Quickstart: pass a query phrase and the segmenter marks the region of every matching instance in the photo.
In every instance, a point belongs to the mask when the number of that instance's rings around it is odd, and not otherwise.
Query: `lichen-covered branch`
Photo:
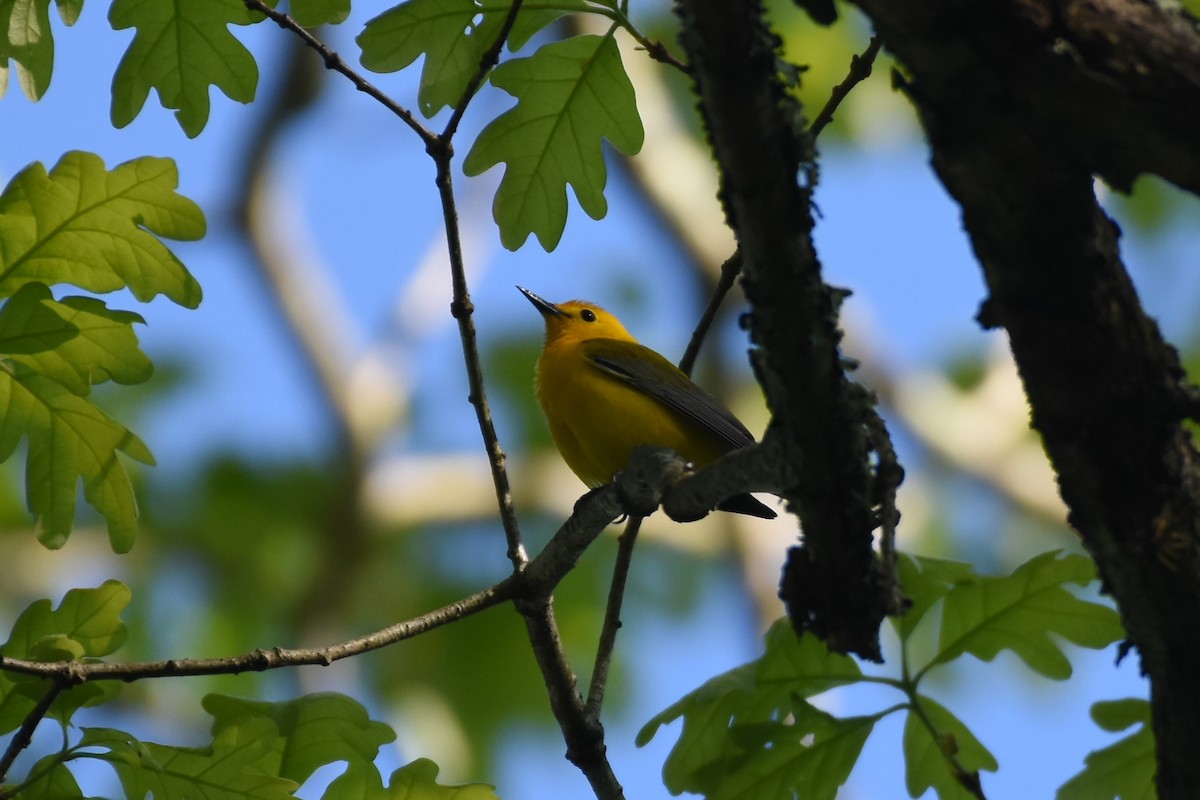
[[[1194,193],[1200,189],[1200,162],[1195,122],[1200,116],[1200,32],[1184,14],[1133,0],[1029,0],[1019,3],[894,2],[857,0],[908,74],[908,89],[929,138],[934,168],[958,204],[989,287],[980,322],[1005,328],[1031,405],[1033,424],[1042,436],[1073,524],[1096,559],[1105,588],[1115,597],[1149,679],[1159,763],[1158,797],[1191,798],[1200,784],[1200,763],[1193,756],[1200,733],[1200,687],[1194,677],[1200,654],[1200,484],[1197,452],[1183,423],[1189,398],[1177,353],[1146,314],[1120,257],[1118,229],[1096,201],[1093,175],[1125,187],[1140,173],[1155,173]]]
[[[778,449],[782,494],[802,520],[804,541],[789,554],[781,591],[797,631],[813,630],[834,649],[879,660],[878,628],[885,615],[899,610],[891,576],[885,575],[873,548],[873,532],[877,523],[866,421],[872,412],[870,394],[848,380],[839,350],[838,294],[824,283],[812,242],[811,187],[800,183],[813,175],[811,138],[804,134],[800,109],[785,90],[780,76],[794,71],[778,59],[776,38],[765,26],[760,4],[704,0],[682,0],[677,6],[682,24],[681,40],[688,55],[712,149],[721,170],[723,204],[742,256],[744,290],[754,309],[749,321],[755,364],[773,416],[764,442]]]

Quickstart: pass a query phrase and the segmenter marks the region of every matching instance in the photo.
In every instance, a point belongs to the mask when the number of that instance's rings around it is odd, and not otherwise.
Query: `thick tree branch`
[[[749,327],[755,344],[754,361],[774,417],[763,443],[778,448],[783,495],[801,518],[805,541],[791,552],[781,591],[797,631],[812,629],[836,650],[879,659],[878,628],[884,616],[897,610],[891,577],[884,574],[872,547],[872,533],[877,524],[865,421],[873,413],[867,393],[847,380],[838,348],[837,294],[823,283],[811,239],[812,222],[809,189],[798,184],[797,175],[811,176],[811,138],[796,136],[801,113],[780,85],[776,38],[763,28],[762,9],[756,4],[730,4],[722,0],[682,0],[677,7],[683,24],[681,39],[692,67],[711,144],[722,172],[722,198],[730,225],[735,230],[743,263],[744,288],[754,310]]]
[[[1194,192],[1200,190],[1200,151],[1195,146],[1200,107],[1200,36],[1192,22],[1157,5],[1129,0],[1050,0],[964,5],[948,0],[916,4],[857,0],[911,76],[908,88],[930,139],[935,169],[959,205],[990,290],[980,321],[1005,327],[1032,407],[1033,425],[1041,432],[1073,524],[1096,559],[1105,587],[1115,597],[1149,679],[1159,763],[1158,794],[1163,799],[1193,797],[1200,775],[1193,744],[1200,739],[1200,687],[1194,678],[1200,647],[1200,459],[1183,424],[1189,396],[1177,354],[1144,311],[1120,258],[1117,228],[1095,201],[1093,174],[1124,187],[1141,172],[1154,172]]]

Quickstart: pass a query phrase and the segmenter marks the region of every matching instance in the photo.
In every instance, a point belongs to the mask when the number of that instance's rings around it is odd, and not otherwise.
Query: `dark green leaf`
[[[411,0],[394,7],[369,21],[356,40],[362,50],[361,61],[364,67],[376,72],[393,72],[405,68],[421,56],[425,56],[418,96],[419,109],[428,118],[444,107],[451,106],[459,101],[472,75],[478,71],[482,55],[498,34],[503,13],[482,13],[478,4],[472,0]]]
[[[369,70],[384,73],[404,69],[420,57],[424,56],[418,99],[420,110],[427,118],[459,102],[471,78],[479,69],[484,52],[495,42],[510,6],[505,4],[483,4],[474,0],[407,0],[371,19],[356,40],[362,50],[361,63]],[[537,32],[576,4],[583,9],[582,0],[569,0],[553,10],[522,9],[510,34],[509,44],[515,51]]]
[[[1154,800],[1156,796],[1154,777],[1156,773],[1155,743],[1150,724],[1150,706],[1146,700],[1130,698],[1125,700],[1097,702],[1092,706],[1091,715],[1098,725],[1106,731],[1119,732],[1135,725],[1141,726],[1136,731],[1108,746],[1094,751],[1086,756],[1084,769],[1069,780],[1060,788],[1056,796],[1057,800]]]
[[[350,12],[350,0],[290,0],[290,14],[298,23],[306,27],[314,27],[327,24],[338,24],[346,20]]]
[[[434,762],[427,759],[418,759],[392,773],[386,797],[392,800],[498,800],[493,787],[486,784],[472,784],[452,786],[441,785],[435,781],[440,767]]]
[[[480,135],[462,165],[467,175],[477,175],[502,162],[507,165],[492,209],[505,247],[514,251],[534,232],[545,250],[554,250],[564,230],[567,212],[567,185],[571,186],[582,209],[596,220],[608,210],[604,196],[606,172],[602,139],[628,155],[641,149],[643,132],[632,85],[625,72],[615,41],[609,36],[584,35],[543,46],[531,57],[511,60],[494,69],[491,83],[517,97],[517,105],[489,124]]]
[[[1119,640],[1124,636],[1118,613],[1109,607],[1080,599],[1065,588],[1068,583],[1083,586],[1095,580],[1094,562],[1082,555],[1063,555],[1053,552],[1037,556],[1019,567],[1010,576],[977,578],[959,583],[945,595],[938,655],[933,663],[944,663],[966,652],[988,662],[1002,649],[1012,650],[1032,669],[1050,678],[1065,679],[1071,675],[1071,666],[1060,644],[1051,634],[1080,646],[1099,649]]]
[[[35,778],[24,786],[16,796],[21,800],[70,800],[84,797],[72,773],[61,761],[61,754],[55,753],[39,760],[28,773]]]
[[[150,465],[154,459],[140,439],[89,402],[65,389],[62,385],[29,371],[24,365],[0,362],[0,461],[9,457],[22,437],[28,437],[27,490],[29,507],[40,527],[39,541],[53,550],[65,544],[73,524],[78,480],[82,478],[85,498],[106,519],[111,546],[115,552],[128,552],[136,535],[137,508],[129,478],[117,457],[118,451]]]
[[[932,607],[959,583],[976,578],[971,565],[947,560],[914,556],[899,552],[897,560],[898,570],[902,589],[912,604],[904,615],[890,618],[902,640],[907,640]]]
[[[276,726],[269,720],[259,718],[229,726],[215,736],[209,748],[187,748],[140,742],[127,734],[107,729],[86,729],[82,747],[103,747],[109,751],[104,757],[114,767],[128,796],[141,798],[151,794],[154,798],[203,798],[207,800],[285,800],[299,784],[269,774],[277,738]]]
[[[975,797],[963,785],[964,781],[978,781],[980,770],[993,771],[999,768],[996,760],[965,725],[947,709],[926,696],[917,697],[926,718],[933,727],[932,732],[918,713],[910,710],[905,723],[903,741],[906,786],[910,797],[917,798],[933,787],[941,800],[971,800]]]
[[[209,86],[216,85],[232,100],[249,104],[254,98],[258,77],[257,66],[251,54],[228,30],[228,24],[246,25],[257,20],[240,0],[205,0],[201,2],[178,2],[174,0],[114,0],[109,12],[109,22],[115,30],[136,27],[137,33],[118,66],[113,82],[111,117],[115,127],[125,127],[140,113],[151,88],[156,89],[163,107],[176,110],[176,117],[189,138],[198,135],[207,123],[210,109]]]
[[[763,658],[759,661],[755,681],[762,686],[777,687],[787,693],[809,698],[835,687],[855,683],[862,677],[861,668],[853,658],[833,652],[817,637],[810,635],[797,637],[788,620],[782,619],[772,625],[765,636],[766,648]]]
[[[290,701],[276,703],[246,700],[222,695],[207,695],[201,703],[214,718],[213,732],[215,737],[231,726],[240,725],[251,719],[270,719],[279,731],[275,755],[281,760],[270,772],[303,784],[318,767],[344,760],[352,764],[371,765],[381,746],[395,740],[395,734],[386,724],[370,720],[365,708],[351,698],[336,693],[317,693],[303,696]]]
[[[683,718],[683,730],[664,767],[664,781],[674,793],[688,791],[723,797],[751,796],[767,790],[767,783],[773,779],[779,792],[803,786],[803,792],[834,792],[844,782],[874,721],[870,719],[839,720],[814,709],[802,699],[861,679],[861,671],[851,658],[830,653],[827,647],[813,636],[797,638],[786,620],[779,621],[768,632],[765,656],[714,678],[650,720],[637,735],[638,745],[645,745],[661,725]],[[816,748],[805,750],[802,741],[811,734],[819,737],[808,743]],[[779,722],[791,718],[792,725]]]

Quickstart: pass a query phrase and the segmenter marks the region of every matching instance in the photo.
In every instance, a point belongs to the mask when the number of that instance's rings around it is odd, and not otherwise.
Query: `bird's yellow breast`
[[[547,419],[556,446],[573,472],[590,487],[603,485],[625,466],[638,445],[652,445],[667,447],[699,466],[709,463],[729,449],[714,440],[712,435],[640,390],[604,371],[588,360],[579,341],[563,341],[545,349],[538,363],[536,386],[538,399]],[[621,342],[622,346],[642,348],[634,342]]]

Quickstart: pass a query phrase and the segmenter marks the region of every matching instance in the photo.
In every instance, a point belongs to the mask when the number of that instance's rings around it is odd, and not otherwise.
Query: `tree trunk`
[[[929,139],[934,169],[957,202],[990,291],[979,321],[1005,328],[1031,404],[1033,426],[1041,433],[1074,525],[1095,558],[1106,589],[1116,600],[1150,682],[1154,729],[1158,748],[1158,789],[1160,798],[1193,798],[1200,783],[1200,683],[1195,677],[1200,658],[1200,478],[1193,439],[1182,423],[1197,410],[1175,351],[1143,310],[1117,249],[1119,231],[1096,202],[1093,175],[1126,189],[1141,172],[1155,173],[1193,193],[1200,191],[1200,39],[1193,21],[1140,0],[1029,0],[1002,2],[856,0],[907,72],[908,89]]]

